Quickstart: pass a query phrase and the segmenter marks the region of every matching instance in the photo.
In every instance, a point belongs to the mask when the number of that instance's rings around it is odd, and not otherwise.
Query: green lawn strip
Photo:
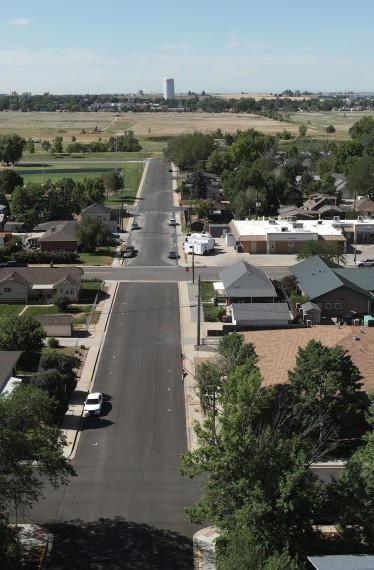
[[[73,305],[69,306],[67,310],[62,312],[57,309],[54,305],[49,305],[45,306],[28,306],[26,310],[23,315],[36,317],[38,316],[71,315],[73,319],[74,324],[80,324],[84,323],[91,308],[91,305]]]
[[[104,266],[111,265],[115,256],[116,246],[112,246],[109,248],[97,248],[95,253],[79,253],[79,263],[87,265],[95,265]]]
[[[25,305],[15,304],[16,305],[6,304],[0,304],[0,318],[3,317],[15,316],[19,315],[22,310],[24,309]]]
[[[202,301],[205,302],[210,302],[214,296],[214,290],[213,283],[211,282],[202,282],[201,285],[201,293]]]
[[[100,279],[96,281],[82,281],[82,288],[79,297],[79,303],[88,303],[92,304],[93,303],[98,292],[101,288],[102,283]]]

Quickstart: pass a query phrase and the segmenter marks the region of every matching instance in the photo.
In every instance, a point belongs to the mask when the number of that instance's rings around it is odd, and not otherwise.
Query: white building
[[[167,100],[174,99],[175,97],[174,84],[174,79],[172,78],[165,78],[164,81],[164,99]]]

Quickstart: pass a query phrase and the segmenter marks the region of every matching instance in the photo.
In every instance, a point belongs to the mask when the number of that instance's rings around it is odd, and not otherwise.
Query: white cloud
[[[27,26],[31,23],[31,19],[29,18],[15,18],[9,22],[9,25],[14,26]]]

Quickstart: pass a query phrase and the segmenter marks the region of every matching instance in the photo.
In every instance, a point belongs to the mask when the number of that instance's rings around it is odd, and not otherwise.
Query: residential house
[[[7,215],[7,206],[0,204],[0,230],[1,232],[4,231],[4,227],[8,216]]]
[[[270,327],[275,328],[281,326],[287,326],[291,318],[289,309],[287,303],[282,302],[278,302],[278,295],[276,290],[266,273],[260,269],[249,264],[248,262],[241,260],[235,264],[224,269],[220,273],[221,282],[214,285],[221,295],[225,296],[227,305],[229,305],[230,321],[238,327]]]
[[[322,194],[316,194],[311,196],[303,203],[303,209],[309,212],[314,212],[319,214],[323,219],[332,218],[335,216],[340,216],[342,213],[342,209],[337,205],[338,198],[335,196],[326,196]]]
[[[43,304],[47,304],[51,302],[51,298],[58,294],[67,296],[71,302],[77,302],[81,287],[81,278],[84,271],[78,267],[59,267],[18,267],[14,268],[8,267],[0,268],[0,303]]]
[[[34,239],[36,234],[40,232],[40,236],[37,240],[37,245],[40,247],[41,251],[64,252],[73,252],[77,251],[78,243],[78,239],[75,231],[80,224],[80,222],[73,220],[70,221],[54,221],[41,224],[34,228],[31,239]]]
[[[119,225],[119,211],[103,205],[98,203],[94,203],[81,211],[80,215],[80,219],[82,222],[87,219],[98,219],[109,228],[113,232],[117,232]]]
[[[0,351],[0,394],[5,392],[9,392],[13,384],[12,380],[16,379],[16,368],[18,361],[22,355],[22,351]]]
[[[313,256],[291,267],[289,272],[297,278],[299,288],[303,294],[308,296],[308,300],[320,306],[322,317],[334,317],[352,312],[365,313],[370,314],[373,308],[374,290],[374,268],[341,268],[337,264],[324,260],[317,256]]]
[[[234,303],[274,303],[277,299],[277,293],[274,286],[265,272],[258,268],[249,264],[248,262],[242,260],[220,271],[220,277],[223,290],[227,301],[227,305]]]
[[[358,197],[355,204],[355,208],[358,213],[364,217],[373,218],[374,218],[374,201],[364,197]]]

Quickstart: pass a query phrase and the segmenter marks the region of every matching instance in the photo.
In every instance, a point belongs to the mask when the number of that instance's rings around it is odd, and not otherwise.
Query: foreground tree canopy
[[[357,545],[363,537],[368,545],[373,544],[372,521],[373,496],[372,487],[372,436],[366,436],[367,444],[352,456],[346,475],[337,486],[323,487],[309,468],[310,464],[337,444],[339,431],[355,417],[359,409],[360,374],[345,350],[338,346],[329,348],[313,340],[299,352],[294,370],[289,372],[291,384],[289,388],[278,393],[273,388],[263,388],[254,346],[244,344],[242,336],[234,333],[220,340],[216,359],[198,366],[196,375],[199,397],[205,412],[205,420],[195,426],[199,444],[196,450],[186,453],[182,458],[181,473],[190,478],[204,475],[203,490],[195,505],[186,509],[189,520],[197,524],[210,523],[218,528],[220,536],[217,546],[217,561],[219,570],[303,569],[306,556],[322,548],[319,535],[309,520],[315,513],[324,512],[327,504],[333,505],[337,517],[349,528],[349,522],[357,522]],[[346,508],[336,506],[348,491],[349,485],[355,491]],[[368,522],[363,526],[363,516],[352,517],[354,508],[360,513],[361,505]],[[349,535],[345,534],[342,544],[343,551]]]

